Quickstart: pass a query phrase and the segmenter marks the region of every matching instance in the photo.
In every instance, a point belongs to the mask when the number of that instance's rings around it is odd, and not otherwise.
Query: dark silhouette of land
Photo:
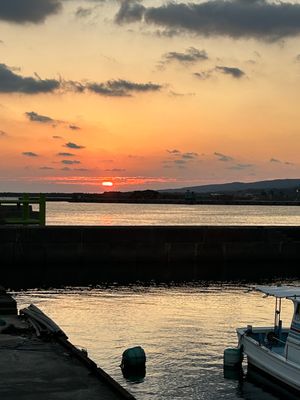
[[[300,205],[300,179],[280,179],[276,180],[262,181],[248,183],[238,182],[178,188],[177,189],[151,190],[145,190],[124,192],[116,191],[108,191],[101,193],[45,193],[46,201],[90,202],[101,203],[128,203],[163,204],[210,204],[275,205]],[[18,197],[23,195],[23,193],[2,192],[0,197]],[[39,193],[28,193],[31,198],[39,196]]]

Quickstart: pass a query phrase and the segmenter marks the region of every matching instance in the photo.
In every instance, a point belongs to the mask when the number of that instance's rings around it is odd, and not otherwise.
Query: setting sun
[[[104,181],[103,183],[102,181],[102,186],[106,186],[109,187],[113,186],[113,182],[109,181]]]

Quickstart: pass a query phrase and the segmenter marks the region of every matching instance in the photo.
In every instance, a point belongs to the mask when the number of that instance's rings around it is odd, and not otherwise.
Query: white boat
[[[274,326],[270,327],[254,327],[250,325],[246,327],[237,329],[237,333],[239,342],[239,347],[247,357],[249,366],[255,367],[296,391],[300,391],[300,287],[286,286],[255,286],[253,289],[263,293],[266,296],[275,296],[275,319]],[[282,299],[288,299],[292,301],[294,305],[294,312],[290,328],[283,328],[281,317],[281,305]]]

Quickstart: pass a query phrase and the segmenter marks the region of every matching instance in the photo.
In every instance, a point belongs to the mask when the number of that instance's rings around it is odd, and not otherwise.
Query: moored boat
[[[237,328],[239,347],[243,353],[247,356],[248,364],[257,368],[292,389],[300,392],[300,287],[288,286],[255,286],[253,289],[262,293],[266,296],[271,296],[275,297],[275,311],[274,326],[264,327],[255,327],[251,325],[241,328]],[[293,316],[290,328],[283,328],[281,317],[281,313],[282,299],[287,299],[293,302],[294,308]]]

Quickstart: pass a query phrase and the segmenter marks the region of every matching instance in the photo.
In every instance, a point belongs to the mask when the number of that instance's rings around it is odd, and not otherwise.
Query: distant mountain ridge
[[[159,190],[159,192],[186,192],[187,190],[192,191],[196,193],[207,193],[216,192],[220,193],[227,192],[235,192],[249,190],[270,190],[275,189],[279,190],[286,189],[290,189],[300,187],[300,179],[277,179],[273,180],[269,180],[252,182],[235,182],[220,184],[216,184],[193,186],[173,189],[169,189]]]

